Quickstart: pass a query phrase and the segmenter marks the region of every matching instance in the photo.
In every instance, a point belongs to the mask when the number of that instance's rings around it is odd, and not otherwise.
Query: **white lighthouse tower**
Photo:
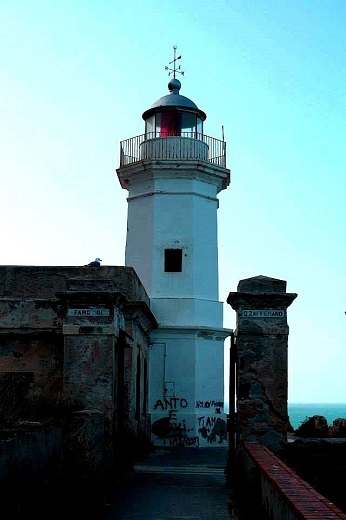
[[[181,70],[176,68],[176,56],[174,47],[173,69],[168,69],[173,76],[168,85],[169,93],[156,101],[142,116],[145,122],[145,134],[121,142],[120,166],[117,173],[121,186],[128,191],[128,208],[125,264],[135,269],[150,298],[151,308],[160,326],[152,333],[149,369],[149,411],[151,415],[152,442],[158,446],[220,446],[227,442],[226,427],[226,416],[224,412],[224,341],[233,331],[223,328],[223,304],[219,301],[217,223],[218,193],[230,184],[230,170],[226,168],[226,142],[205,135],[203,127],[206,115],[192,100],[180,94],[181,84],[175,75]]]

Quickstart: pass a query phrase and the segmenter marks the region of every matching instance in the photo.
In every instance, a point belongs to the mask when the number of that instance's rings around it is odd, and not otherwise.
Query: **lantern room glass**
[[[163,137],[176,136],[187,137],[196,139],[200,139],[203,134],[203,120],[195,114],[190,112],[168,111],[155,113],[147,119],[145,123],[145,131],[146,139],[149,139],[157,137]]]
[[[150,139],[155,137],[155,115],[150,116],[145,122],[145,134],[147,139]]]

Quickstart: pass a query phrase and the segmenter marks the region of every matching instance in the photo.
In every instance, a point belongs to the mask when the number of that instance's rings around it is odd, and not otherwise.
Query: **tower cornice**
[[[184,161],[170,160],[162,160],[148,159],[140,162],[121,167],[116,170],[122,188],[129,189],[131,183],[149,179],[161,179],[175,178],[198,179],[218,186],[218,192],[227,188],[230,183],[230,177],[231,173],[229,169],[218,165],[207,162],[195,160]]]

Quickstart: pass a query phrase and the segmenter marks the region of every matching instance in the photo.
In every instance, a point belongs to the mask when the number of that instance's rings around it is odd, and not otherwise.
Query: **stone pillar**
[[[298,295],[286,292],[286,281],[261,276],[241,280],[238,285],[237,292],[230,292],[226,302],[237,312],[237,325],[235,333],[236,363],[237,424],[236,428],[237,438],[237,448],[243,441],[252,442],[260,442],[268,447],[273,453],[278,453],[285,445],[287,441],[288,417],[287,402],[288,398],[288,369],[287,356],[288,338],[287,309]]]
[[[115,359],[115,351],[120,328],[124,328],[124,322],[122,310],[126,298],[114,290],[112,280],[86,279],[72,279],[67,281],[67,289],[65,293],[58,293],[59,298],[65,303],[66,312],[63,324],[64,344],[63,391],[65,401],[79,401],[84,407],[103,412],[111,428],[114,421],[114,393],[116,372]]]

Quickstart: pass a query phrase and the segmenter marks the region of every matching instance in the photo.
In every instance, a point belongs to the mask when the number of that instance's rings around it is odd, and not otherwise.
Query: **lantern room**
[[[226,168],[226,144],[223,139],[219,140],[204,134],[204,122],[207,116],[192,100],[180,94],[181,82],[174,76],[168,83],[169,93],[155,101],[149,109],[142,113],[142,117],[145,122],[145,134],[124,140],[120,144],[120,168],[146,160],[183,161],[190,160],[207,162]],[[173,69],[174,74],[179,70]]]
[[[181,82],[177,79],[173,77],[168,84],[169,94],[158,99],[149,109],[144,112],[142,116],[145,122],[145,138],[150,139],[162,137],[178,136],[196,139],[203,139],[203,123],[206,118],[206,114],[196,106],[196,104],[187,97],[180,95]]]

